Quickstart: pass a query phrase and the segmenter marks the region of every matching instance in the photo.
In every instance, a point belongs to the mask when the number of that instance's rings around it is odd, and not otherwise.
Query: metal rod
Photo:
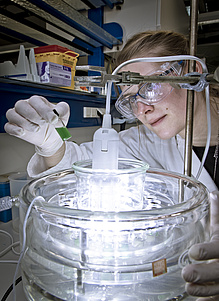
[[[142,76],[142,78],[132,77],[132,78],[128,80],[129,79],[126,80],[125,76],[117,74],[118,75],[102,74],[102,76],[76,76],[74,77],[75,83],[76,85],[85,86],[95,86],[104,87],[107,81],[110,80],[114,82],[118,85],[137,85],[141,83],[155,83],[157,82],[162,83],[167,83],[172,84],[174,88],[178,88],[177,84],[184,84],[188,83],[189,84],[194,85],[198,83],[200,79],[200,76],[176,76],[161,77],[159,76]],[[214,79],[214,74],[208,74],[210,75],[206,75],[206,81],[210,84],[219,85],[219,80],[216,79],[216,75]],[[79,70],[78,68],[76,66],[76,70]],[[102,73],[102,72],[98,70],[95,71],[98,71]],[[81,70],[85,69],[81,68]]]
[[[193,130],[193,126],[194,104],[194,91],[188,90],[187,93],[187,101],[186,118],[185,141],[184,165],[184,174],[188,176],[191,176],[192,164],[192,150]],[[198,0],[191,0],[190,3],[190,55],[194,55],[196,54],[197,44],[197,37],[198,15]],[[189,61],[189,72],[194,72],[195,70],[195,61]]]

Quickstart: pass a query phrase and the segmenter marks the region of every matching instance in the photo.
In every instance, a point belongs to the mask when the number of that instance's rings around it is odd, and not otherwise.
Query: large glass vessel
[[[119,170],[92,170],[90,161],[79,162],[74,165],[73,169],[61,171],[32,181],[24,187],[21,193],[20,214],[22,227],[27,209],[31,202],[35,199],[26,227],[26,250],[21,265],[25,294],[29,300],[126,301],[134,301],[191,300],[196,300],[184,292],[185,283],[181,276],[181,271],[184,266],[189,263],[188,250],[194,244],[208,239],[208,193],[204,185],[192,178],[169,172],[149,169],[146,173],[148,166],[142,162],[129,160],[119,160]],[[35,198],[42,195],[40,200]]]

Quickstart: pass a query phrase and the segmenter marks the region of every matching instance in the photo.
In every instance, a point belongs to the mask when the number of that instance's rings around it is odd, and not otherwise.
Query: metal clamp
[[[118,75],[107,74],[104,67],[92,66],[87,65],[85,66],[76,66],[76,70],[93,71],[100,72],[101,76],[75,76],[74,78],[75,82],[75,86],[83,86],[104,87],[108,81],[114,82],[118,85],[135,85],[146,82],[151,83],[161,82],[179,86],[186,89],[198,91],[199,92],[203,90],[207,85],[212,84],[219,84],[218,67],[214,74],[210,74],[204,73],[205,74],[195,73],[189,73],[183,76],[143,76],[136,72],[125,71],[117,74]]]

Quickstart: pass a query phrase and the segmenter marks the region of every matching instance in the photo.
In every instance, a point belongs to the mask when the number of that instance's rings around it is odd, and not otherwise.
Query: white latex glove
[[[185,267],[182,271],[182,275],[186,282],[186,289],[187,293],[194,296],[205,297],[196,299],[199,301],[214,301],[219,300],[219,191],[210,194],[210,199],[211,205],[210,214],[211,238],[210,242],[206,243],[202,243],[192,246],[189,252],[190,257],[198,261],[199,260],[203,261],[208,259],[209,261],[205,263],[195,264],[191,264]]]
[[[55,105],[49,102],[46,98],[39,96],[33,96],[28,99],[22,100],[17,101],[14,108],[10,109],[6,112],[6,116],[9,122],[5,124],[5,131],[9,134],[22,139],[30,143],[35,145],[36,151],[40,156],[49,157],[56,153],[61,147],[63,144],[63,142],[56,130],[55,127],[63,127],[59,119],[60,118],[66,126],[68,121],[70,113],[69,105],[64,102],[60,102]],[[59,114],[59,118],[53,111],[54,108]]]

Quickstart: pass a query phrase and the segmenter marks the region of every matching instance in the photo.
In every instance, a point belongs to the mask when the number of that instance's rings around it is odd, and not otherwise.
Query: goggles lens
[[[137,111],[137,102],[141,102],[147,105],[153,105],[158,103],[164,99],[172,92],[173,88],[170,84],[166,83],[143,83],[140,87],[136,85],[130,86],[124,91],[121,94],[117,100],[115,106],[118,111],[125,117],[129,119],[130,118],[136,117],[139,115]],[[160,76],[169,76],[167,75],[176,76],[181,74],[182,68],[182,63],[178,62],[171,63],[166,63],[161,66],[159,70],[154,71],[147,76],[153,75]],[[137,91],[137,93],[133,93],[133,91]]]

